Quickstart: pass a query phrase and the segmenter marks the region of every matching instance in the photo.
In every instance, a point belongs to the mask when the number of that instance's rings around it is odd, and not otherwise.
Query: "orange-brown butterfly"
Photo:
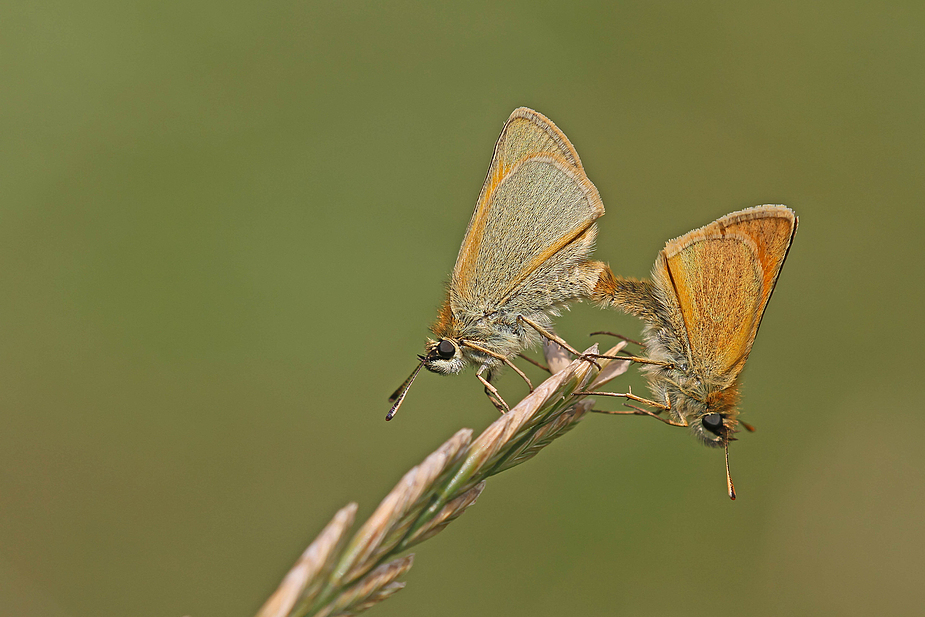
[[[653,408],[654,412],[635,407],[633,411],[604,413],[652,415],[671,425],[688,427],[706,445],[725,448],[728,493],[732,499],[736,498],[728,467],[728,445],[737,429],[740,377],[797,228],[798,220],[792,209],[778,205],[763,205],[735,212],[668,242],[657,258],[649,281],[611,276],[607,270],[601,278],[600,292],[614,305],[645,320],[644,341],[648,359],[642,359],[654,400],[648,400],[631,394],[595,393],[623,397]]]
[[[495,146],[493,157],[474,212],[467,228],[438,318],[431,329],[437,338],[428,340],[417,368],[389,399],[393,404],[385,419],[392,419],[422,367],[439,374],[456,374],[472,363],[490,399],[503,412],[507,406],[491,382],[492,373],[505,364],[511,367],[532,386],[529,380],[510,359],[539,341],[540,334],[574,351],[551,332],[552,317],[569,302],[591,297],[606,265],[589,259],[596,235],[595,220],[605,212],[597,189],[588,178],[573,145],[548,118],[528,108],[518,108],[507,121]]]

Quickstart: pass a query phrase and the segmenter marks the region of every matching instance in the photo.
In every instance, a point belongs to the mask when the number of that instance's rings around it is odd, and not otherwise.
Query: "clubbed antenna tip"
[[[394,416],[404,399],[414,380],[424,365],[425,359],[422,357],[420,362],[411,374],[389,398],[389,402],[392,402],[393,404],[385,419],[386,421],[390,421]]]

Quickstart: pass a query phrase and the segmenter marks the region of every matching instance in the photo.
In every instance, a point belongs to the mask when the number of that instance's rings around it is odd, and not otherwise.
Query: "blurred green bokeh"
[[[514,107],[527,104],[551,117],[573,141],[605,201],[597,254],[622,275],[645,276],[664,241],[739,208],[765,203],[787,203],[801,216],[800,228],[745,373],[743,412],[760,430],[736,443],[731,454],[740,500],[726,499],[721,453],[701,447],[685,433],[642,418],[592,417],[533,461],[492,481],[476,507],[420,550],[405,591],[374,610],[375,615],[912,615],[925,607],[925,478],[921,236],[925,221],[925,7],[922,3],[740,2],[437,3],[17,2],[0,5],[0,614],[21,616],[252,615],[336,509],[355,499],[366,516],[402,474],[461,426],[485,427],[496,414],[471,373],[451,379],[422,374],[394,423],[385,424],[386,398],[411,370],[433,318],[502,124]],[[638,334],[637,320],[582,304],[558,320],[558,331],[578,347],[598,328]],[[510,373],[498,385],[511,401],[525,390]],[[614,385],[644,390],[637,370]]]

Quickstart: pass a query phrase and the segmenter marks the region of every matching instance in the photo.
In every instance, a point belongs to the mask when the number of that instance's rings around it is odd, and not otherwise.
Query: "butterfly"
[[[737,430],[740,376],[751,350],[763,316],[797,230],[798,218],[792,210],[782,205],[763,205],[735,212],[668,242],[658,255],[649,281],[613,276],[609,271],[603,272],[598,292],[614,306],[643,319],[646,357],[634,359],[643,363],[653,400],[634,395],[597,392],[593,394],[622,397],[647,406],[655,411],[633,407],[633,411],[607,412],[603,413],[650,415],[672,425],[686,427],[707,446],[724,447],[726,458],[727,486],[730,497],[736,499],[728,465],[728,446]]]
[[[470,365],[477,367],[476,373],[490,399],[502,412],[509,408],[491,382],[492,374],[503,365],[511,367],[533,388],[528,377],[510,360],[545,337],[580,355],[552,332],[552,317],[570,302],[592,297],[607,265],[589,259],[596,238],[596,220],[605,213],[599,193],[587,176],[575,148],[551,120],[533,110],[523,107],[514,110],[501,131],[477,204],[466,231],[437,321],[430,327],[435,337],[427,341],[418,366],[389,399],[393,403],[386,420],[392,419],[421,369],[441,374],[457,374]]]

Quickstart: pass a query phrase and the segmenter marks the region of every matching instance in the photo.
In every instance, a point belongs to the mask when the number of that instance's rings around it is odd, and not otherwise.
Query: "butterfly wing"
[[[497,141],[485,185],[490,185],[490,179],[503,177],[516,162],[528,157],[541,154],[554,154],[562,157],[569,165],[582,169],[582,165],[575,149],[561,130],[549,119],[540,113],[525,107],[521,107],[515,110],[506,122]]]
[[[550,298],[553,302],[565,300],[577,266],[585,261],[592,248],[595,234],[594,221],[605,212],[599,194],[585,174],[575,150],[564,134],[546,117],[532,110],[516,109],[505,125],[497,143],[488,173],[458,256],[450,289],[449,305],[454,315],[464,311],[484,312],[493,310],[516,297],[525,304],[521,308],[526,312],[548,309]],[[531,277],[557,281],[554,289],[540,290],[529,284]]]
[[[669,299],[673,299],[688,343],[691,366],[699,375],[733,381],[745,364],[767,305],[797,229],[797,216],[786,206],[758,206],[727,215],[708,225],[667,243],[656,263],[653,277]]]

